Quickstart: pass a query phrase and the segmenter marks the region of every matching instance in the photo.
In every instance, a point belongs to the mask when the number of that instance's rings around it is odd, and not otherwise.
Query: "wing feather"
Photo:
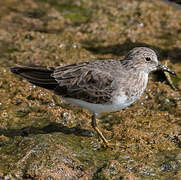
[[[83,100],[92,103],[103,104],[109,102],[112,96],[112,93],[114,89],[113,84],[114,79],[110,74],[110,73],[105,71],[98,66],[97,67],[95,63],[90,64],[90,62],[83,62],[75,64],[74,64],[62,67],[57,67],[52,75],[55,79],[57,82],[59,86],[55,89],[55,93],[60,95],[64,97],[73,98]],[[92,65],[94,64],[95,66]]]

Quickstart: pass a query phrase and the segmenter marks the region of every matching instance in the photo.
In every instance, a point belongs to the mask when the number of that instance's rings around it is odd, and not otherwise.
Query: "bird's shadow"
[[[21,136],[23,137],[28,136],[34,134],[34,135],[39,134],[49,134],[55,132],[61,132],[65,134],[73,134],[77,136],[92,137],[92,132],[88,130],[84,129],[82,129],[79,125],[74,127],[70,128],[66,126],[61,123],[57,123],[53,122],[48,125],[42,128],[37,128],[32,126],[28,126],[20,129],[4,129],[0,128],[0,135],[3,135],[9,137]]]

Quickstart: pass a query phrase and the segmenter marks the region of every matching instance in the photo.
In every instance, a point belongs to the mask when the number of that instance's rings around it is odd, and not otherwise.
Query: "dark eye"
[[[151,61],[151,58],[150,57],[146,57],[145,60],[147,61]]]

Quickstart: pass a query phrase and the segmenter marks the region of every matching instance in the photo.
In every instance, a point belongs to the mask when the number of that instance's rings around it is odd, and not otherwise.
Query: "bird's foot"
[[[117,141],[111,140],[107,140],[106,138],[106,142],[105,140],[104,142],[102,138],[100,138],[101,142],[100,141],[101,147],[106,148],[108,148],[112,150],[115,149],[119,148],[124,149],[128,148],[127,147],[125,144],[125,146],[121,145],[121,143]]]

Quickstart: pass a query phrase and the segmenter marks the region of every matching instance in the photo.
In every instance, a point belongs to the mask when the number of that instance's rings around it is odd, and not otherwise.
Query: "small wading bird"
[[[162,65],[158,62],[156,53],[152,49],[144,47],[137,47],[128,52],[128,53],[123,60],[117,59],[114,60],[112,59],[91,61],[87,62],[80,62],[73,64],[61,67],[50,67],[28,66],[22,66],[12,67],[11,70],[12,72],[21,76],[27,79],[31,83],[41,87],[52,91],[68,102],[75,105],[84,107],[93,113],[91,125],[95,130],[106,145],[110,145],[97,126],[96,119],[100,113],[109,112],[113,112],[118,111],[127,107],[136,101],[141,95],[144,91],[147,85],[148,80],[148,76],[151,71],[157,70],[158,67],[164,71],[166,71],[172,74],[176,74],[166,67]]]

